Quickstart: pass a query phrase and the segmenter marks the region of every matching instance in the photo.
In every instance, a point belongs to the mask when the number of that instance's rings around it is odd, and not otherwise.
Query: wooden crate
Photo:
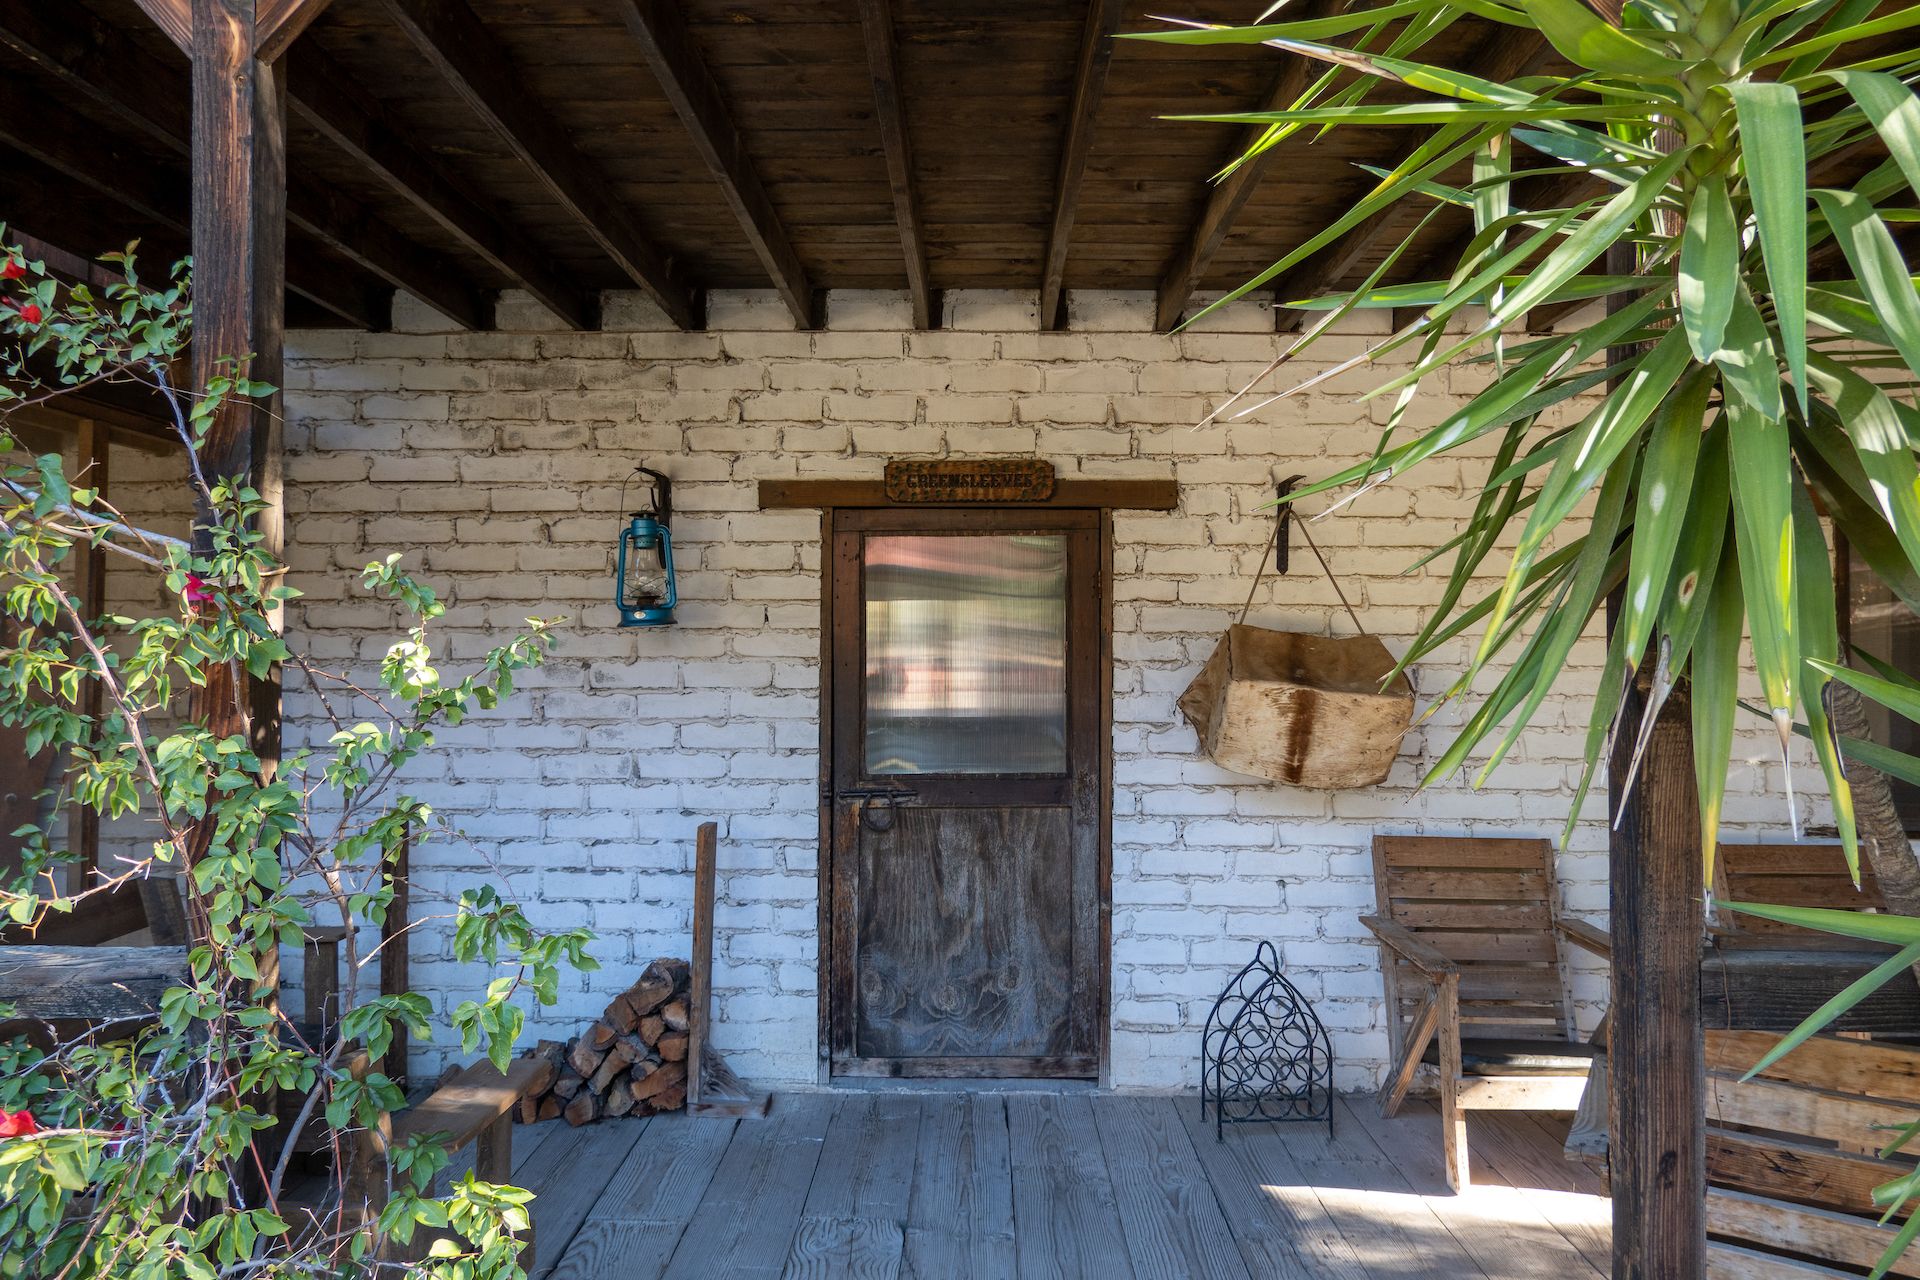
[[[1810,1040],[1748,1082],[1740,1078],[1780,1039],[1773,1031],[1710,1031],[1706,1032],[1709,1276],[1716,1280],[1865,1275],[1892,1241],[1898,1225],[1880,1226],[1871,1188],[1913,1171],[1916,1158],[1904,1152],[1883,1160],[1876,1152],[1892,1136],[1877,1126],[1899,1126],[1920,1118],[1920,1049],[1827,1036]],[[1920,1277],[1920,1246],[1914,1246],[1888,1272],[1895,1277]]]

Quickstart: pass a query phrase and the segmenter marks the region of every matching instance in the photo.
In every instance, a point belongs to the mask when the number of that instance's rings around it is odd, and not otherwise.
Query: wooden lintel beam
[[[895,503],[888,495],[883,481],[819,479],[760,480],[758,490],[759,509],[856,508],[955,506],[977,505],[963,502],[945,503]],[[1058,480],[1052,493],[1045,501],[1021,505],[1041,509],[1109,509],[1172,510],[1178,505],[1179,489],[1172,479],[1087,479],[1067,478]]]
[[[600,309],[597,294],[565,278],[551,266],[549,256],[516,230],[507,226],[461,185],[430,154],[415,146],[388,118],[378,103],[352,91],[349,76],[316,45],[304,41],[287,54],[290,109],[431,217],[473,251],[575,329],[597,329]]]
[[[1313,297],[1334,288],[1375,250],[1399,222],[1399,210],[1391,205],[1358,224],[1332,244],[1293,266],[1276,281],[1273,287],[1276,303]],[[1537,34],[1512,34],[1507,27],[1497,27],[1478,47],[1467,65],[1472,73],[1497,84],[1522,76],[1552,51]],[[1281,332],[1296,331],[1306,318],[1302,310],[1276,306],[1276,328]],[[1428,139],[1425,131],[1415,130],[1416,138],[1382,167],[1394,169]],[[1357,202],[1375,184],[1372,180],[1355,187],[1353,202]]]
[[[621,16],[640,47],[655,78],[723,192],[724,198],[800,329],[817,329],[822,321],[820,300],[755,169],[720,88],[699,51],[675,0],[620,0]]]
[[[874,89],[876,122],[880,130],[916,329],[938,328],[941,319],[939,298],[931,285],[925,232],[915,180],[912,150],[905,123],[904,100],[897,67],[896,42],[891,0],[858,0],[869,69]]]
[[[647,291],[679,327],[690,330],[703,324],[704,301],[699,291],[683,280],[664,253],[646,235],[606,182],[574,145],[562,127],[527,92],[520,74],[465,0],[382,0],[383,6],[442,77],[497,134],[631,279]]]
[[[1156,331],[1169,332],[1176,326],[1212,260],[1275,157],[1284,149],[1277,145],[1252,158],[1242,161],[1210,189],[1209,195],[1185,242],[1165,271],[1157,288]],[[1292,106],[1306,90],[1322,65],[1304,56],[1282,52],[1283,62],[1256,111],[1277,111]],[[1220,170],[1239,158],[1266,133],[1266,126],[1254,125],[1242,130],[1233,149],[1220,159]],[[1300,15],[1304,20],[1320,16],[1329,8],[1325,0],[1312,0]]]
[[[1121,0],[1090,0],[1068,110],[1056,178],[1052,216],[1040,282],[1040,326],[1044,331],[1062,328],[1065,321],[1065,274],[1079,194],[1093,140],[1095,116],[1103,91],[1124,6]]]
[[[55,18],[34,0],[0,0],[0,44],[138,128],[181,157],[190,154],[191,130],[182,78],[177,69],[154,57],[108,25],[77,16]],[[456,323],[479,329],[491,324],[488,301],[451,261],[401,236],[363,206],[341,194],[306,186],[292,194],[287,215],[292,223],[394,287],[406,290]],[[22,135],[29,124],[50,137],[61,132],[61,118],[41,110],[0,123],[15,145],[32,152],[35,143]],[[118,185],[114,170],[102,167],[93,175],[74,172],[58,160],[46,162],[91,185],[95,176]],[[135,164],[149,181],[140,188],[149,191],[165,183],[154,181],[155,167],[146,157],[134,155]],[[301,291],[337,314],[343,314],[330,300],[337,288],[315,296],[301,284]],[[183,187],[177,204],[166,202],[169,219],[186,205]],[[326,273],[306,270],[295,274],[304,282]]]

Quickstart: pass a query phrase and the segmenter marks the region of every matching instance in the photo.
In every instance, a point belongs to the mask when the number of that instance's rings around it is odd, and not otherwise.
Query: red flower
[[[22,321],[30,325],[37,325],[43,320],[43,313],[41,307],[36,303],[28,303],[19,308],[19,315]]]
[[[6,261],[0,265],[0,280],[8,280],[22,278],[27,274],[22,262],[18,258],[8,257]]]
[[[214,594],[207,582],[195,573],[187,573],[183,597],[189,609],[195,611],[213,602]]]
[[[0,1138],[29,1136],[40,1132],[39,1127],[29,1111],[23,1109],[17,1112],[7,1112],[0,1109]]]

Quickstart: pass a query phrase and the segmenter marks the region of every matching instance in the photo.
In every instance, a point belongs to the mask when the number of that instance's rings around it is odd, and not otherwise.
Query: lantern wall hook
[[[670,480],[664,473],[639,465],[621,488],[621,507],[625,506],[625,493],[635,477],[643,477],[650,490],[650,509],[631,512],[620,536],[616,564],[616,599],[622,628],[673,625],[677,594],[670,527],[671,509]]]

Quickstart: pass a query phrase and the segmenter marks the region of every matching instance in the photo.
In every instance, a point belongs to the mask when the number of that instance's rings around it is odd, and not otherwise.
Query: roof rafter
[[[333,0],[256,0],[255,19],[255,58],[271,64],[285,54],[298,38],[331,4]]]
[[[648,292],[679,328],[699,328],[703,322],[704,298],[673,270],[667,257],[642,231],[605,180],[580,153],[558,123],[523,89],[521,78],[494,38],[463,0],[381,0],[385,9],[447,82],[497,134],[631,279]]]
[[[183,157],[190,152],[191,126],[185,79],[180,70],[154,58],[107,24],[94,20],[51,16],[47,7],[30,0],[0,0],[0,42],[75,92],[84,95]],[[406,290],[449,319],[468,328],[490,327],[492,309],[479,290],[452,262],[404,237],[351,198],[305,185],[289,191],[288,221],[394,287]],[[53,129],[57,118],[42,107],[26,118],[13,120],[16,145],[28,150],[17,126],[29,120]]]
[[[1210,188],[1208,198],[1184,245],[1169,264],[1157,289],[1155,329],[1164,333],[1174,328],[1225,238],[1281,147],[1275,146],[1241,162]],[[1303,56],[1287,55],[1256,110],[1266,112],[1284,110],[1298,100],[1318,71],[1316,62]],[[1221,158],[1218,169],[1224,170],[1264,136],[1269,126],[1252,124],[1243,131],[1233,149]],[[1300,15],[1304,20],[1322,16],[1330,6],[1323,0],[1311,0]]]
[[[288,91],[291,110],[430,216],[465,245],[575,329],[594,329],[600,324],[598,295],[563,277],[549,265],[548,256],[516,230],[501,222],[430,155],[414,146],[388,118],[378,103],[348,90],[349,79],[317,45],[304,41],[288,53]]]
[[[941,321],[939,294],[931,287],[925,231],[917,192],[910,141],[906,129],[903,98],[898,75],[894,23],[890,0],[858,0],[869,70],[873,84],[877,124],[881,134],[896,222],[899,230],[915,328],[936,329]]]
[[[158,227],[185,237],[190,233],[188,183],[184,173],[158,164],[139,150],[100,139],[92,130],[83,145],[78,130],[46,129],[49,113],[17,85],[0,78],[0,140],[62,178],[117,203]],[[386,329],[389,315],[384,292],[358,286],[354,279],[335,270],[289,267],[288,289],[362,329]],[[9,215],[26,221],[28,214],[17,207],[17,196],[8,196]],[[44,234],[57,228],[26,223],[28,229]]]
[[[1123,0],[1090,0],[1068,111],[1056,180],[1053,211],[1040,282],[1040,326],[1044,331],[1065,327],[1064,277],[1081,186],[1092,145],[1094,121],[1112,59],[1116,34],[1124,9]]]
[[[801,330],[817,328],[822,321],[820,299],[762,185],[719,86],[699,52],[674,0],[621,0],[620,14],[639,44],[656,79],[721,188],[728,205]]]
[[[1279,304],[1291,299],[1312,297],[1331,289],[1363,262],[1398,223],[1399,206],[1391,205],[1359,223],[1333,243],[1292,267],[1273,284],[1273,295]],[[1471,54],[1466,66],[1483,79],[1501,84],[1526,74],[1553,53],[1550,46],[1536,34],[1515,34],[1505,27],[1497,27]],[[1281,332],[1295,332],[1306,318],[1303,310],[1276,307],[1276,328]],[[1428,135],[1416,129],[1416,138],[1383,167],[1396,168],[1426,140]],[[1372,182],[1352,192],[1355,203],[1372,189]]]

